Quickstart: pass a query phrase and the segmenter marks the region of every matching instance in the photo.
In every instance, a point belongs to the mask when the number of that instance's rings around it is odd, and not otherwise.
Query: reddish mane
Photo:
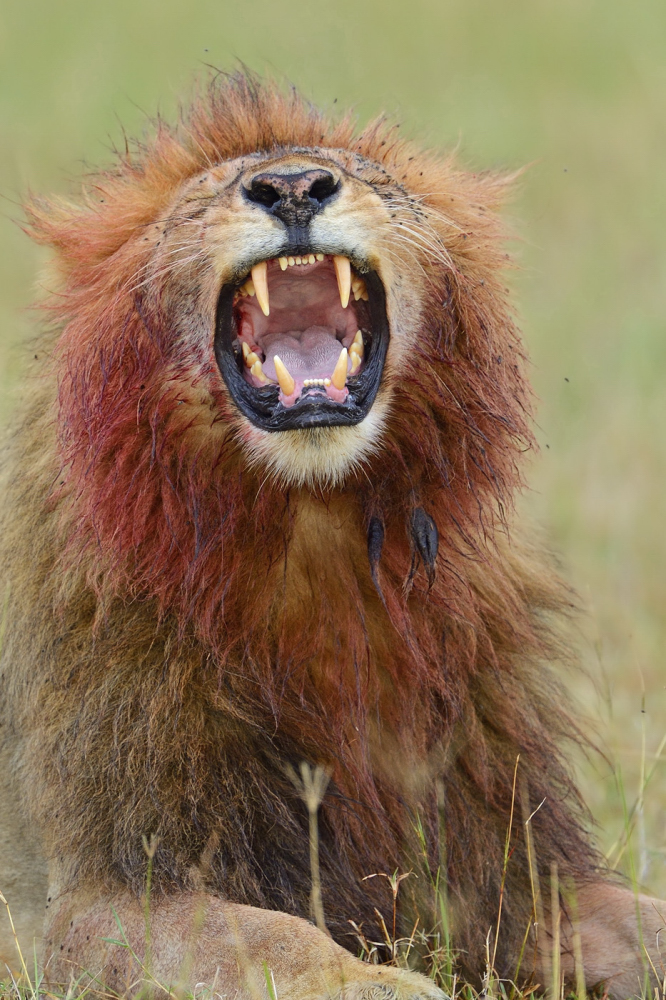
[[[193,785],[203,794],[209,704],[224,704],[244,726],[277,734],[276,760],[305,758],[333,766],[333,790],[323,806],[324,846],[327,908],[336,912],[338,935],[363,905],[334,871],[343,853],[357,876],[409,864],[405,810],[421,814],[433,868],[442,853],[434,779],[445,781],[448,861],[452,893],[468,905],[467,947],[478,949],[488,927],[475,926],[475,915],[496,902],[516,757],[533,803],[548,799],[535,820],[541,867],[556,861],[564,874],[589,871],[592,856],[581,829],[576,796],[559,755],[559,742],[574,733],[544,661],[560,654],[549,619],[570,601],[547,565],[509,536],[509,519],[523,454],[532,444],[521,348],[505,300],[501,271],[505,258],[495,209],[505,186],[501,177],[463,173],[451,161],[423,155],[382,120],[357,133],[352,120],[330,121],[299,97],[241,75],[212,83],[173,130],[158,122],[153,139],[119,156],[116,167],[91,181],[84,205],[32,203],[29,210],[32,235],[56,250],[63,283],[47,305],[57,335],[46,383],[57,382],[57,458],[53,456],[47,503],[58,535],[50,573],[74,582],[51,593],[68,636],[93,617],[100,650],[112,631],[136,629],[148,663],[153,636],[188,650],[183,662],[150,672],[137,665],[133,698],[149,676],[158,687],[149,711],[159,720],[187,704]],[[285,490],[260,471],[247,468],[238,440],[219,431],[236,420],[212,355],[171,337],[166,274],[146,284],[146,230],[166,220],[181,185],[224,159],[291,146],[342,149],[376,163],[424,203],[454,262],[423,260],[427,277],[420,342],[398,380],[383,450],[344,486],[312,495],[304,490]],[[431,587],[422,568],[407,585],[413,555],[407,526],[414,507],[423,508],[437,524],[440,541],[436,577]],[[523,841],[519,836],[508,881],[507,936],[520,937],[529,893]],[[116,671],[115,646],[71,672],[71,702]],[[375,589],[370,575],[365,536],[374,517],[386,532]],[[139,881],[140,857],[133,845],[116,849],[114,865]],[[319,549],[315,529],[325,514],[341,531]],[[154,747],[150,718],[145,733],[125,732],[126,747]],[[143,801],[132,808],[146,831],[158,822]],[[154,787],[166,787],[170,764],[163,746]],[[168,889],[176,862],[169,856],[155,874]],[[84,836],[88,813],[79,808],[83,832],[54,833],[69,844]],[[200,805],[203,842],[212,826]],[[279,805],[265,805],[279,827]]]

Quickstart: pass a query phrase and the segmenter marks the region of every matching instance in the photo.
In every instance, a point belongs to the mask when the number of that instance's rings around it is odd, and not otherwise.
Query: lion
[[[443,997],[428,970],[429,928],[450,936],[457,967],[477,985],[495,974],[545,989],[560,972],[566,984],[601,985],[613,999],[636,995],[658,965],[659,902],[635,894],[604,867],[567,763],[567,745],[584,739],[557,679],[572,594],[511,515],[524,454],[533,445],[524,356],[502,281],[506,260],[499,214],[506,178],[461,170],[451,157],[423,152],[382,119],[359,131],[350,116],[331,120],[294,93],[241,72],[204,85],[174,129],[159,121],[152,137],[119,153],[114,167],[89,179],[80,202],[31,200],[27,230],[54,253],[44,324],[23,412],[5,444],[1,545],[5,591],[2,642],[0,880],[24,954],[36,941],[47,980],[62,983],[86,975],[118,992],[211,984],[222,995],[251,998],[271,987],[281,1000]],[[0,956],[14,969],[21,964],[8,921],[0,930]],[[375,961],[360,961],[359,939]]]

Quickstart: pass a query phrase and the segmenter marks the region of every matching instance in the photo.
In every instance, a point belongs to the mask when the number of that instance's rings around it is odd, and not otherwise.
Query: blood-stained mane
[[[31,809],[51,832],[50,850],[79,858],[72,878],[124,879],[140,891],[146,871],[142,834],[159,837],[153,877],[159,892],[189,884],[197,867],[209,886],[237,901],[308,915],[310,882],[306,811],[285,771],[304,760],[331,768],[332,780],[320,814],[324,910],[334,936],[349,945],[347,920],[361,921],[372,938],[376,906],[387,909],[382,880],[360,881],[368,874],[413,868],[421,874],[403,893],[407,923],[425,895],[426,872],[445,864],[460,961],[478,972],[487,931],[497,911],[509,815],[516,804],[499,955],[516,955],[534,903],[514,779],[517,761],[523,809],[542,805],[532,821],[539,872],[585,878],[597,863],[559,747],[576,735],[549,662],[563,654],[552,622],[571,602],[546,560],[512,532],[511,522],[523,455],[532,445],[522,352],[504,296],[502,235],[495,212],[506,184],[500,176],[462,172],[451,160],[423,154],[383,120],[357,132],[352,120],[331,121],[291,92],[239,75],[213,81],[173,130],[158,122],[153,138],[118,155],[116,167],[89,180],[82,204],[32,202],[28,209],[31,234],[55,251],[58,282],[46,306],[52,330],[38,354],[35,395],[16,441],[4,557],[14,576],[4,651],[16,691],[30,689],[13,710],[40,721],[39,734],[23,748],[22,766],[34,770]],[[345,475],[288,481],[246,451],[246,428],[220,377],[211,335],[199,312],[212,271],[197,242],[211,182],[229,160],[294,149],[326,153],[366,178],[390,210],[390,246],[402,283],[394,292],[418,337],[386,361],[384,422],[376,444]],[[300,431],[315,448],[324,431]],[[27,543],[35,564],[19,565]]]

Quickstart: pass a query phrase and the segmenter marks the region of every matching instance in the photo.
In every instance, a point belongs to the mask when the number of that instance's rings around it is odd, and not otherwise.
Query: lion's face
[[[236,433],[251,463],[264,465],[284,483],[329,484],[338,482],[378,447],[401,361],[416,336],[419,311],[417,282],[393,237],[399,188],[382,168],[348,152],[310,149],[275,156],[259,154],[229,161],[187,183],[154,250],[152,273],[170,275],[165,297],[179,303],[180,324],[190,322],[182,337],[192,336],[191,316],[195,311],[200,349],[213,349],[220,376],[220,389],[231,398]],[[185,299],[193,308],[180,308]]]

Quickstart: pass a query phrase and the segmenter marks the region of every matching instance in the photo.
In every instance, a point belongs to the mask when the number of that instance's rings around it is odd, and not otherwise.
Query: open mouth
[[[380,384],[389,338],[384,289],[378,274],[359,262],[354,267],[348,257],[314,252],[259,261],[236,282],[226,283],[219,296],[214,351],[223,378],[237,406],[256,426],[273,431],[320,426],[351,425],[360,422],[370,410]]]

